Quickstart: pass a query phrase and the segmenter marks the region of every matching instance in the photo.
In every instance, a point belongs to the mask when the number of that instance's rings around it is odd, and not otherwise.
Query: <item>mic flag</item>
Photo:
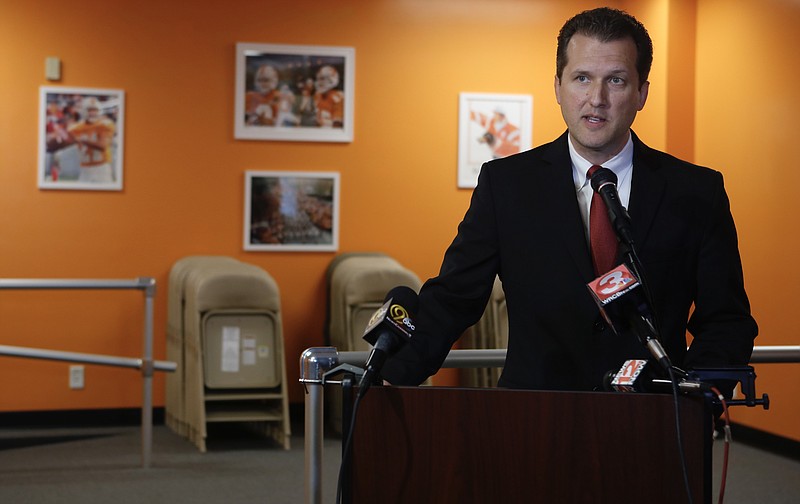
[[[648,376],[645,370],[647,368],[648,360],[633,359],[631,360],[626,360],[620,369],[614,374],[610,381],[610,388],[615,391],[622,392],[646,391],[644,378]]]
[[[671,364],[669,358],[657,338],[657,331],[654,325],[651,311],[638,278],[628,269],[627,265],[623,263],[591,282],[587,285],[608,325],[617,333],[629,328],[647,348],[655,359],[664,369],[670,368]]]
[[[633,308],[638,311],[642,308],[646,309],[643,296],[639,296],[640,292],[635,290],[640,287],[640,283],[624,263],[597,278],[587,285],[595,300],[605,321],[617,334],[629,325],[629,305],[634,304]]]
[[[381,329],[387,329],[396,336],[400,344],[404,343],[412,337],[415,329],[412,314],[416,312],[418,305],[418,296],[410,287],[399,286],[392,289],[387,295],[382,306],[371,317],[364,332],[363,339],[372,345],[376,345],[380,335],[385,331]]]
[[[382,306],[374,314],[367,325],[363,338],[373,346],[365,365],[366,372],[362,378],[360,393],[364,394],[372,381],[380,372],[387,358],[394,353],[412,337],[416,328],[413,319],[413,315],[416,311],[418,306],[418,296],[413,290],[405,286],[398,286],[389,291]]]

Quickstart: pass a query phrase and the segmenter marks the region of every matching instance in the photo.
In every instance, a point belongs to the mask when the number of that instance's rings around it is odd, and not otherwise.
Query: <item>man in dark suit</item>
[[[630,212],[634,237],[657,316],[661,341],[674,365],[684,368],[742,365],[748,363],[757,331],[745,291],[737,238],[721,173],[697,166],[647,147],[630,129],[636,115],[645,105],[649,87],[648,76],[652,58],[652,42],[643,25],[623,11],[601,8],[579,14],[568,21],[559,33],[555,93],[569,131],[554,141],[526,152],[485,163],[469,208],[445,257],[439,275],[427,281],[420,291],[415,336],[384,368],[382,375],[392,384],[418,384],[437,371],[457,338],[481,317],[497,274],[505,291],[509,321],[509,338],[507,356],[499,387],[535,389],[590,390],[601,388],[605,372],[617,370],[626,359],[650,357],[647,350],[629,330],[617,334],[606,325],[586,284],[606,271],[593,270],[588,221],[592,192],[586,173],[595,164],[616,172],[621,202]],[[687,353],[687,328],[694,338]]]

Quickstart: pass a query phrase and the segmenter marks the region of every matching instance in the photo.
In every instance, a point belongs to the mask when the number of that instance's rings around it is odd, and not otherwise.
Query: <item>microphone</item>
[[[626,392],[642,392],[646,390],[645,384],[648,380],[651,369],[647,367],[649,361],[641,359],[633,359],[631,360],[626,360],[617,372],[612,371],[608,371],[604,379],[604,388],[609,391]]]
[[[625,361],[618,371],[608,371],[604,379],[604,387],[606,391],[627,392],[644,392],[667,391],[672,390],[672,382],[668,379],[658,377],[647,360],[633,359]],[[687,379],[683,376],[677,383],[678,389],[684,393],[711,392],[711,386],[701,381]]]
[[[617,334],[626,329],[632,330],[637,337],[648,349],[656,361],[667,371],[672,367],[668,356],[657,338],[657,330],[653,322],[653,316],[642,286],[637,277],[628,268],[624,262],[591,282],[587,285],[600,310],[601,314],[607,323]]]
[[[625,207],[621,204],[617,188],[617,176],[609,169],[601,167],[594,172],[590,181],[593,190],[601,196],[606,206],[610,221],[617,235],[622,242],[629,246],[633,244],[633,236],[631,219]]]
[[[412,338],[416,328],[413,319],[413,315],[418,309],[418,297],[416,292],[407,286],[397,286],[388,292],[383,304],[374,314],[368,323],[362,338],[373,346],[365,365],[365,372],[359,386],[364,394],[380,371],[388,357],[393,354],[408,341]]]

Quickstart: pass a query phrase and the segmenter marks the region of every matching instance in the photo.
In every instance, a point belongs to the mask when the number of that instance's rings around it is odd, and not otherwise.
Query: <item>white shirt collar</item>
[[[617,175],[618,179],[618,187],[624,185],[629,185],[629,178],[632,172],[633,146],[632,137],[629,132],[629,137],[627,143],[619,153],[607,161],[602,164],[602,166],[609,169]],[[587,173],[589,169],[593,164],[581,156],[576,150],[571,139],[571,135],[568,135],[568,143],[570,156],[572,164],[573,177],[576,191],[580,191],[583,186],[588,183],[587,177]]]

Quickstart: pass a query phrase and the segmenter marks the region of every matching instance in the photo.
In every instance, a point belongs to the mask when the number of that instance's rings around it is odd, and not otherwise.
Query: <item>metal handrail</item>
[[[323,417],[324,388],[323,379],[326,373],[343,364],[358,366],[363,366],[368,356],[368,351],[338,352],[335,347],[312,347],[302,353],[300,359],[300,381],[305,388],[305,504],[322,504]],[[443,364],[442,368],[464,368],[501,367],[505,364],[506,349],[464,349],[450,351]],[[800,345],[785,346],[758,346],[754,348],[750,363],[800,363]]]
[[[143,380],[142,427],[142,468],[150,468],[152,448],[152,379],[154,371],[174,372],[177,368],[177,364],[169,361],[153,361],[153,318],[156,287],[155,279],[150,277],[140,277],[132,280],[60,279],[0,279],[0,290],[88,290],[97,289],[101,290],[128,289],[142,290],[145,294],[145,302],[143,355],[141,359],[30,348],[0,345],[0,355],[17,357],[64,361],[132,368],[141,370]]]
[[[784,345],[780,346],[755,346],[749,363],[800,363],[800,345]]]
[[[140,358],[121,357],[98,354],[91,354],[23,347],[4,345],[0,345],[0,355],[18,357],[69,362],[130,368],[142,370],[146,365],[145,360]],[[157,361],[152,361],[152,371],[174,372],[177,368],[177,363],[170,361]]]

